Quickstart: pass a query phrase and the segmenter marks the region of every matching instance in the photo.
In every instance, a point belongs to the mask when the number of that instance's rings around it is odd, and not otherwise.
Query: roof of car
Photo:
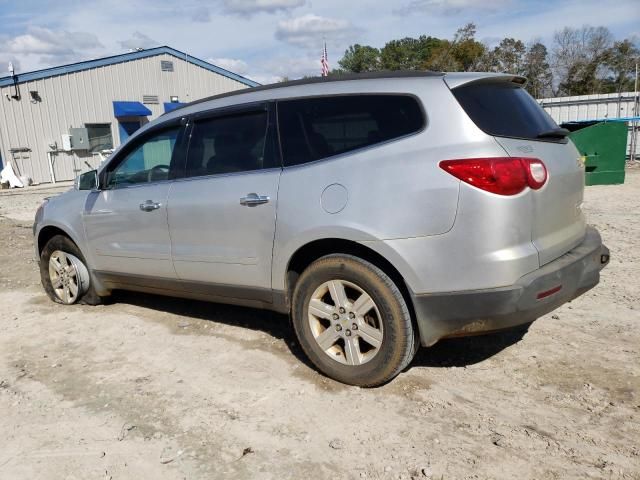
[[[427,71],[378,71],[374,72],[339,74],[323,77],[309,77],[297,80],[281,82],[272,84],[264,85],[246,89],[241,89],[196,100],[192,102],[182,105],[173,111],[179,110],[187,107],[218,99],[260,91],[281,89],[289,87],[327,83],[346,81],[363,80],[403,78],[422,77],[443,77],[446,73]]]

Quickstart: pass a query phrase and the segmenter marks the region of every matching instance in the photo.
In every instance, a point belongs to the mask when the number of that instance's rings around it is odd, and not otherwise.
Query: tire
[[[343,383],[365,387],[379,386],[392,379],[408,366],[415,354],[419,343],[409,310],[402,293],[388,275],[371,263],[352,255],[332,254],[321,258],[312,263],[300,276],[295,286],[292,304],[292,322],[300,345],[313,364],[324,374]],[[343,305],[343,312],[339,305]]]
[[[74,242],[64,235],[56,235],[47,242],[42,251],[39,262],[41,281],[46,293],[54,302],[69,305],[78,303],[89,305],[98,305],[104,303],[105,297],[97,295],[91,283],[89,271],[84,257]],[[59,288],[55,288],[53,276],[57,274]],[[67,271],[66,275],[61,273],[61,266]],[[50,267],[57,273],[52,274]],[[55,261],[51,261],[53,255]],[[53,262],[57,267],[53,266]]]

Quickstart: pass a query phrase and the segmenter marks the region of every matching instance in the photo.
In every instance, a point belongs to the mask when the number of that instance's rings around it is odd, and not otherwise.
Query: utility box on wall
[[[88,150],[90,146],[87,128],[70,128],[69,133],[71,136],[71,150]]]
[[[628,130],[626,122],[572,122],[560,125],[572,131],[570,137],[584,159],[585,167],[585,185],[624,184],[627,140]]]

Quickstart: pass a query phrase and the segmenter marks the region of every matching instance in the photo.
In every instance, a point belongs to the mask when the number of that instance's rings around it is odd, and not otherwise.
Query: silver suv
[[[419,345],[430,346],[445,337],[474,334],[528,323],[595,286],[610,255],[596,230],[586,226],[582,210],[584,169],[578,152],[566,135],[523,89],[524,79],[514,75],[416,72],[305,80],[235,92],[194,102],[146,125],[121,146],[99,170],[81,174],[74,189],[44,203],[36,214],[34,233],[43,286],[54,302],[97,304],[116,288],[265,308],[289,314],[299,342],[311,361],[326,375],[351,385],[374,386],[389,381],[410,363]]]

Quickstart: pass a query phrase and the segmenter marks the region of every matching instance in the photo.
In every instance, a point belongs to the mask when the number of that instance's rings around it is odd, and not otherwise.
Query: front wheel
[[[42,251],[40,259],[40,271],[42,284],[48,296],[55,302],[68,305],[79,303],[94,305],[103,303],[103,298],[97,295],[91,284],[90,275],[83,256],[78,247],[68,237],[61,235],[56,235],[48,241]]]
[[[351,255],[336,254],[323,257],[311,264],[300,276],[293,293],[292,318],[297,337],[304,351],[316,367],[328,376],[344,383],[361,386],[376,386],[391,380],[410,363],[417,348],[417,340],[408,307],[399,289],[387,274],[371,263]]]

